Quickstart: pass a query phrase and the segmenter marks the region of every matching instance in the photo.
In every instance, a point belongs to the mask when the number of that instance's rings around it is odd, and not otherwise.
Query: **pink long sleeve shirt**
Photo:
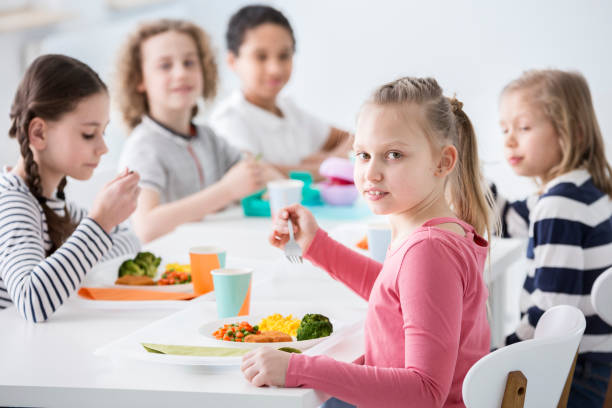
[[[462,382],[469,368],[490,350],[490,332],[486,314],[487,289],[482,278],[488,243],[465,222],[452,218],[436,218],[425,223],[397,248],[389,249],[383,265],[353,251],[333,240],[320,229],[304,256],[313,263],[327,270],[332,277],[343,282],[360,296],[368,300],[368,309],[365,325],[365,353],[362,364],[340,362],[326,356],[311,356],[292,354],[284,386],[291,387],[302,386],[321,390],[349,403],[362,407],[463,407]],[[464,236],[432,226],[449,222],[460,224],[466,232]]]

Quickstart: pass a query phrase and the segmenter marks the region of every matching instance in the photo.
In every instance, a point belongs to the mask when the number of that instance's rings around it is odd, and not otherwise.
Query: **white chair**
[[[498,349],[477,361],[468,372],[464,380],[462,392],[465,405],[469,408],[514,407],[541,408],[560,406],[565,406],[573,374],[574,364],[579,344],[586,326],[586,321],[582,312],[575,307],[566,305],[554,306],[545,312],[538,322],[533,339],[527,340]]]
[[[591,300],[593,307],[601,319],[608,324],[612,326],[612,268],[609,268],[596,279],[593,285],[591,293]],[[612,408],[612,378],[611,376],[608,386],[603,408]]]

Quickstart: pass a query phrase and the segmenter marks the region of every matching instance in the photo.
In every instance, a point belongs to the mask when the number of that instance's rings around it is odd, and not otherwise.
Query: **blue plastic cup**
[[[237,316],[245,316],[249,314],[250,308],[250,300],[252,276],[253,269],[241,268],[224,268],[211,271],[213,279],[215,296],[216,300],[218,317],[223,318]]]

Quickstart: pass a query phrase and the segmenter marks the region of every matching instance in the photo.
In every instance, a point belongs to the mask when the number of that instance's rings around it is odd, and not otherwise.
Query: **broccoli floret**
[[[333,326],[327,317],[320,314],[306,314],[302,319],[299,327],[297,331],[297,339],[298,341],[311,339],[329,336],[333,331]]]
[[[151,264],[157,268],[160,265],[161,261],[161,257],[157,257],[153,254],[150,252],[139,252],[134,259],[136,261],[142,261]]]
[[[144,271],[144,275],[153,278],[156,276],[158,267],[161,262],[161,257],[155,257],[155,255],[149,252],[139,252],[134,259],[134,262]]]
[[[132,260],[125,260],[121,265],[119,269],[119,277],[121,277],[125,275],[144,276],[145,272],[137,263]]]

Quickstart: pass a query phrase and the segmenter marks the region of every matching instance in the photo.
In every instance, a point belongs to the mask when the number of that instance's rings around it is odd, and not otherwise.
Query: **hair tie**
[[[460,111],[462,111],[463,103],[454,97],[448,99],[451,105],[451,111],[455,114]]]

